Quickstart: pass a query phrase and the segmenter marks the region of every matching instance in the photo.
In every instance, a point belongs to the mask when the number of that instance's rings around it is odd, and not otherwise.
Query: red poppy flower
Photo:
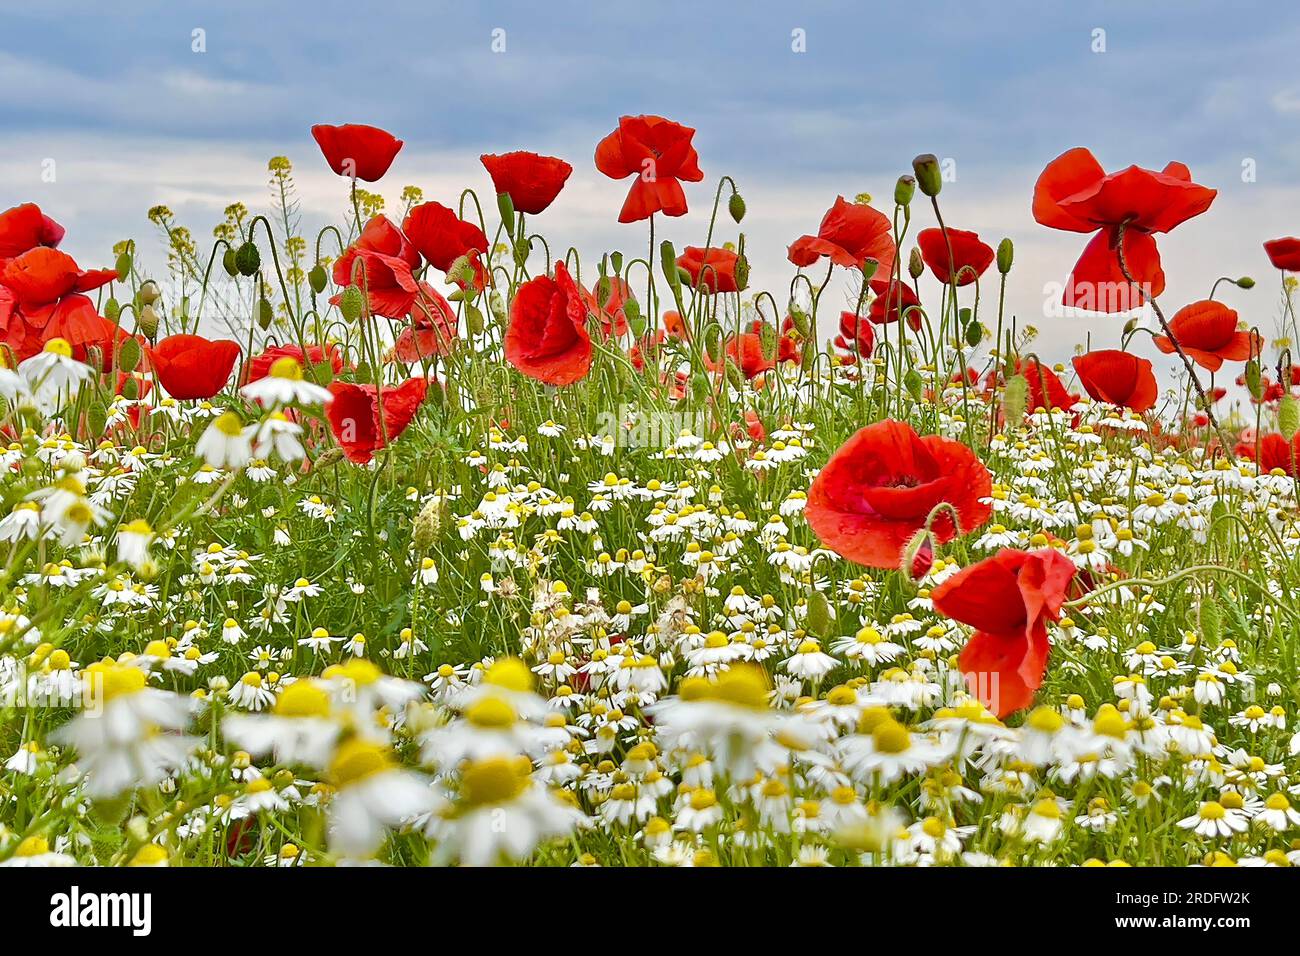
[[[1217,191],[1192,183],[1189,170],[1182,163],[1169,163],[1161,173],[1134,166],[1117,173],[1107,174],[1088,149],[1075,147],[1048,164],[1036,183],[1032,211],[1038,223],[1054,228],[1084,233],[1098,231],[1073,269],[1062,300],[1065,305],[1099,312],[1123,312],[1142,305],[1143,300],[1163,293],[1165,280],[1153,234],[1166,232],[1209,208]],[[1134,290],[1123,277],[1117,253],[1120,225],[1124,226],[1124,258],[1130,274],[1142,291]]]
[[[328,360],[335,374],[341,372],[344,366],[344,357],[337,344],[329,343],[323,346],[319,345],[308,345],[305,352],[300,346],[291,344],[270,346],[249,361],[246,382],[257,381],[267,376],[272,365],[281,358],[290,357],[295,359],[302,365],[308,367],[318,365]]]
[[[880,325],[889,324],[899,321],[900,315],[906,315],[908,326],[914,331],[920,331],[923,317],[918,296],[906,282],[894,282],[884,278],[871,280],[870,287],[875,296],[869,309],[867,318],[873,324]]]
[[[1140,414],[1154,406],[1159,392],[1150,361],[1119,350],[1099,350],[1075,357],[1072,361],[1082,386],[1093,399],[1126,408]]]
[[[365,464],[371,461],[375,452],[397,439],[413,420],[427,394],[428,379],[414,376],[397,387],[384,387],[381,395],[375,385],[335,381],[328,387],[334,397],[327,407],[327,416],[334,436],[347,458],[354,463]],[[382,404],[382,423],[379,415]]]
[[[57,247],[65,232],[62,226],[49,217],[44,215],[35,203],[24,203],[0,213],[0,267],[7,261],[37,247]]]
[[[660,211],[669,216],[683,216],[688,210],[681,181],[698,182],[703,179],[696,152],[691,143],[695,129],[652,115],[620,117],[618,128],[599,142],[595,154],[595,165],[604,175],[617,180],[633,175],[637,176],[623,204],[618,221],[625,223],[640,221]]]
[[[580,290],[562,263],[556,263],[554,278],[544,275],[533,278],[519,287],[510,309],[510,322],[505,335],[505,354],[508,361],[526,375],[550,385],[561,386],[572,384],[586,376],[592,364],[593,348],[586,327],[587,310]]]
[[[43,327],[49,316],[39,317],[42,310],[67,295],[90,291],[119,278],[113,269],[82,270],[71,256],[52,248],[37,246],[8,261],[0,275],[0,281],[11,290],[16,307],[22,311],[30,324]]]
[[[874,332],[869,318],[849,311],[843,311],[840,316],[839,325],[841,347],[853,351],[865,359],[870,358],[874,349]]]
[[[420,293],[410,312],[412,325],[401,332],[395,341],[392,354],[400,361],[410,364],[416,363],[427,357],[447,354],[455,344],[458,326],[456,317],[448,302],[442,295],[426,283],[420,283]]]
[[[395,319],[405,317],[411,310],[420,289],[412,271],[420,264],[419,253],[397,227],[384,216],[376,216],[367,223],[358,239],[340,256],[333,266],[333,278],[336,285],[348,287],[356,280],[366,292],[368,309],[372,314]],[[331,297],[331,303],[338,305],[342,294]]]
[[[1289,443],[1280,433],[1268,433],[1259,438],[1259,456],[1256,460],[1256,444],[1254,440],[1242,440],[1236,445],[1234,450],[1237,456],[1257,462],[1258,471],[1263,474],[1278,469],[1294,478],[1300,471],[1300,433]]]
[[[1292,272],[1300,272],[1300,238],[1290,237],[1285,237],[1267,241],[1263,244],[1266,252],[1273,266],[1281,270]]]
[[[639,372],[644,370],[648,358],[656,358],[666,338],[664,331],[660,328],[646,333],[639,340],[628,348],[628,354],[629,360],[635,369]]]
[[[983,274],[996,257],[994,249],[981,241],[975,232],[948,228],[946,241],[942,228],[927,228],[916,236],[923,260],[940,283],[949,284],[955,269],[957,286],[964,286],[974,281]],[[951,244],[951,257],[948,251]]]
[[[703,357],[706,367],[712,371],[721,371],[727,362],[739,368],[746,379],[751,380],[776,367],[777,356],[768,357],[764,355],[763,338],[757,331],[728,336],[723,350],[725,359],[719,363],[712,360],[706,351]]]
[[[1053,409],[1068,410],[1077,403],[1079,397],[1067,390],[1054,370],[1033,360],[1022,361],[1016,360],[1016,371],[1026,379],[1028,385],[1027,408],[1031,412],[1041,408],[1047,410]]]
[[[823,256],[829,257],[835,265],[861,268],[868,257],[879,263],[875,273],[887,282],[892,270],[896,251],[889,218],[865,203],[848,203],[840,195],[823,218],[817,236],[803,235],[788,248],[788,261],[799,267],[810,266]]]
[[[599,282],[591,291],[579,286],[579,291],[588,312],[598,317],[605,338],[619,338],[627,334],[629,328],[624,307],[625,303],[633,298],[631,287],[624,279],[616,277],[604,279],[606,294],[604,307],[600,306],[598,291],[602,286]]]
[[[676,259],[676,265],[690,275],[692,285],[709,293],[724,292],[737,292],[740,288],[734,273],[740,258],[735,252],[722,248],[713,247],[707,248],[687,246],[684,253]]]
[[[149,350],[150,361],[160,384],[175,399],[210,399],[222,390],[229,378],[241,350],[237,342],[226,339],[213,341],[197,335],[179,334],[166,337]]]
[[[663,327],[669,336],[676,339],[687,340],[691,337],[683,318],[678,312],[670,310],[662,314]]]
[[[452,210],[436,202],[427,202],[413,208],[404,220],[402,229],[418,251],[436,268],[446,273],[459,258],[488,252],[488,239],[479,227],[458,218]]]
[[[525,151],[516,151],[498,155],[486,153],[480,157],[492,180],[497,193],[509,194],[514,210],[532,215],[542,212],[553,202],[572,172],[571,165],[560,159]]]
[[[863,427],[835,452],[810,486],[805,511],[806,520],[824,544],[845,558],[870,567],[898,569],[905,548],[939,503],[951,504],[959,516],[959,529],[946,510],[937,515],[930,528],[937,543],[944,543],[987,522],[992,508],[979,500],[991,494],[991,474],[968,447],[957,441],[936,435],[921,437],[906,423],[888,420]]]
[[[959,666],[972,683],[989,691],[989,706],[1000,718],[1028,706],[1042,681],[1050,649],[1045,621],[1056,621],[1076,570],[1070,559],[1052,549],[1029,552],[1004,548],[992,557],[965,568],[935,588],[931,596],[936,611],[976,629],[959,658]]]
[[[1191,304],[1179,310],[1170,321],[1170,330],[1182,351],[1197,364],[1211,372],[1217,371],[1225,361],[1243,361],[1249,359],[1252,353],[1251,334],[1238,330],[1238,316],[1235,310],[1213,300],[1203,300]],[[1168,354],[1176,352],[1174,343],[1169,336],[1160,335],[1153,338],[1161,352]]]
[[[373,182],[384,176],[404,143],[383,130],[369,125],[347,124],[336,126],[317,124],[310,129],[331,168],[336,174]]]

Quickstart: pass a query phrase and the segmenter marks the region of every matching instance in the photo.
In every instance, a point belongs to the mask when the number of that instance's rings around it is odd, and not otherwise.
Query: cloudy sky
[[[645,227],[615,222],[626,185],[600,177],[591,161],[594,146],[623,113],[659,113],[694,127],[706,183],[687,188],[692,214],[659,228],[679,245],[701,242],[717,176],[733,175],[747,200],[746,234],[757,286],[785,289],[794,269],[783,259],[787,243],[815,226],[837,194],[890,196],[894,179],[920,151],[951,160],[957,176],[942,191],[949,225],[1017,242],[1010,305],[1065,359],[1071,342],[1116,335],[1116,319],[1044,318],[1044,285],[1063,280],[1086,237],[1039,228],[1029,212],[1033,181],[1046,162],[1069,147],[1088,145],[1107,168],[1185,161],[1197,181],[1220,190],[1212,210],[1160,240],[1172,308],[1203,296],[1217,275],[1255,275],[1261,287],[1226,296],[1244,317],[1271,331],[1277,316],[1277,281],[1259,247],[1263,239],[1300,232],[1300,11],[1278,3],[1153,0],[1051,4],[1028,0],[869,4],[857,0],[716,2],[392,2],[380,5],[328,2],[10,2],[0,0],[0,208],[33,199],[68,227],[66,246],[86,267],[110,263],[112,242],[134,237],[157,266],[163,259],[144,212],[160,202],[205,238],[229,201],[267,206],[266,160],[280,153],[294,160],[306,222],[314,227],[342,215],[347,189],[325,166],[307,130],[315,122],[361,122],[386,127],[407,143],[380,189],[393,207],[406,183],[448,204],[466,184],[491,194],[477,155],[523,147],[564,157],[576,166],[569,187],[539,224],[555,246],[576,245],[588,260],[607,249],[641,250]]]

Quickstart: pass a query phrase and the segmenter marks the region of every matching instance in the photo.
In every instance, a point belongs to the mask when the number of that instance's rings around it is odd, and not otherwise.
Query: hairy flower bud
[[[894,200],[897,206],[908,206],[913,199],[917,185],[917,181],[915,177],[908,175],[903,175],[897,180],[894,193]]]
[[[251,241],[247,241],[237,249],[235,256],[235,264],[239,273],[246,277],[251,277],[259,271],[261,263],[260,254],[255,244]]]
[[[909,259],[908,271],[911,278],[917,279],[924,273],[924,261],[918,247],[914,247],[911,252]]]
[[[734,222],[738,224],[741,222],[746,212],[746,205],[741,195],[737,192],[733,192],[728,203],[728,210]]]
[[[920,154],[913,161],[913,167],[917,183],[923,194],[929,197],[938,196],[942,186],[942,178],[938,158],[932,154]]]
[[[1012,241],[1008,238],[1003,238],[997,247],[996,258],[997,267],[1000,274],[1004,275],[1008,274],[1011,269],[1014,255],[1014,249]]]
[[[1280,397],[1278,409],[1278,420],[1279,432],[1289,443],[1300,430],[1300,402],[1292,395],[1288,393]]]

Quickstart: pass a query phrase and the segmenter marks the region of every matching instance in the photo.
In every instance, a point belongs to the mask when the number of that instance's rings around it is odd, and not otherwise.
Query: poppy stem
[[[1227,454],[1230,446],[1192,363],[1174,334],[1163,312],[1154,297],[1148,296],[1139,283],[1135,282],[1129,270],[1124,252],[1124,242],[1128,219],[1118,226],[1116,241],[1116,249],[1121,272],[1125,279],[1137,293],[1143,304],[1150,304],[1164,332],[1182,361],[1209,422],[1219,439],[1222,451]]]

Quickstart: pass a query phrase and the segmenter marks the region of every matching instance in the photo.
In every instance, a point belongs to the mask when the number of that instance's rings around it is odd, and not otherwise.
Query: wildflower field
[[[689,127],[657,116],[627,116],[582,159],[581,173],[628,181],[620,219],[636,247],[593,255],[544,230],[574,166],[526,151],[483,156],[483,183],[435,200],[408,186],[394,204],[389,169],[403,142],[370,125],[312,127],[349,214],[313,236],[299,233],[289,160],[270,161],[273,203],[260,215],[237,203],[204,247],[161,206],[149,214],[168,239],[168,263],[144,263],[127,240],[89,269],[58,249],[65,228],[31,202],[0,213],[0,461],[0,866],[314,866],[344,863],[584,866],[1287,865],[1300,861],[1298,518],[1300,366],[1291,363],[1300,239],[1263,240],[1257,278],[1208,276],[1198,302],[1167,297],[1158,237],[1196,225],[1217,196],[1184,166],[1107,168],[1084,147],[1062,153],[1023,195],[1040,225],[1080,234],[1063,305],[1112,315],[1109,333],[1068,354],[1048,354],[1004,307],[1017,274],[1013,245],[945,221],[940,163],[922,154],[888,197],[833,197],[788,246],[789,285],[751,288],[742,193],[731,177],[706,176]],[[706,235],[678,234],[688,203],[712,209]]]

